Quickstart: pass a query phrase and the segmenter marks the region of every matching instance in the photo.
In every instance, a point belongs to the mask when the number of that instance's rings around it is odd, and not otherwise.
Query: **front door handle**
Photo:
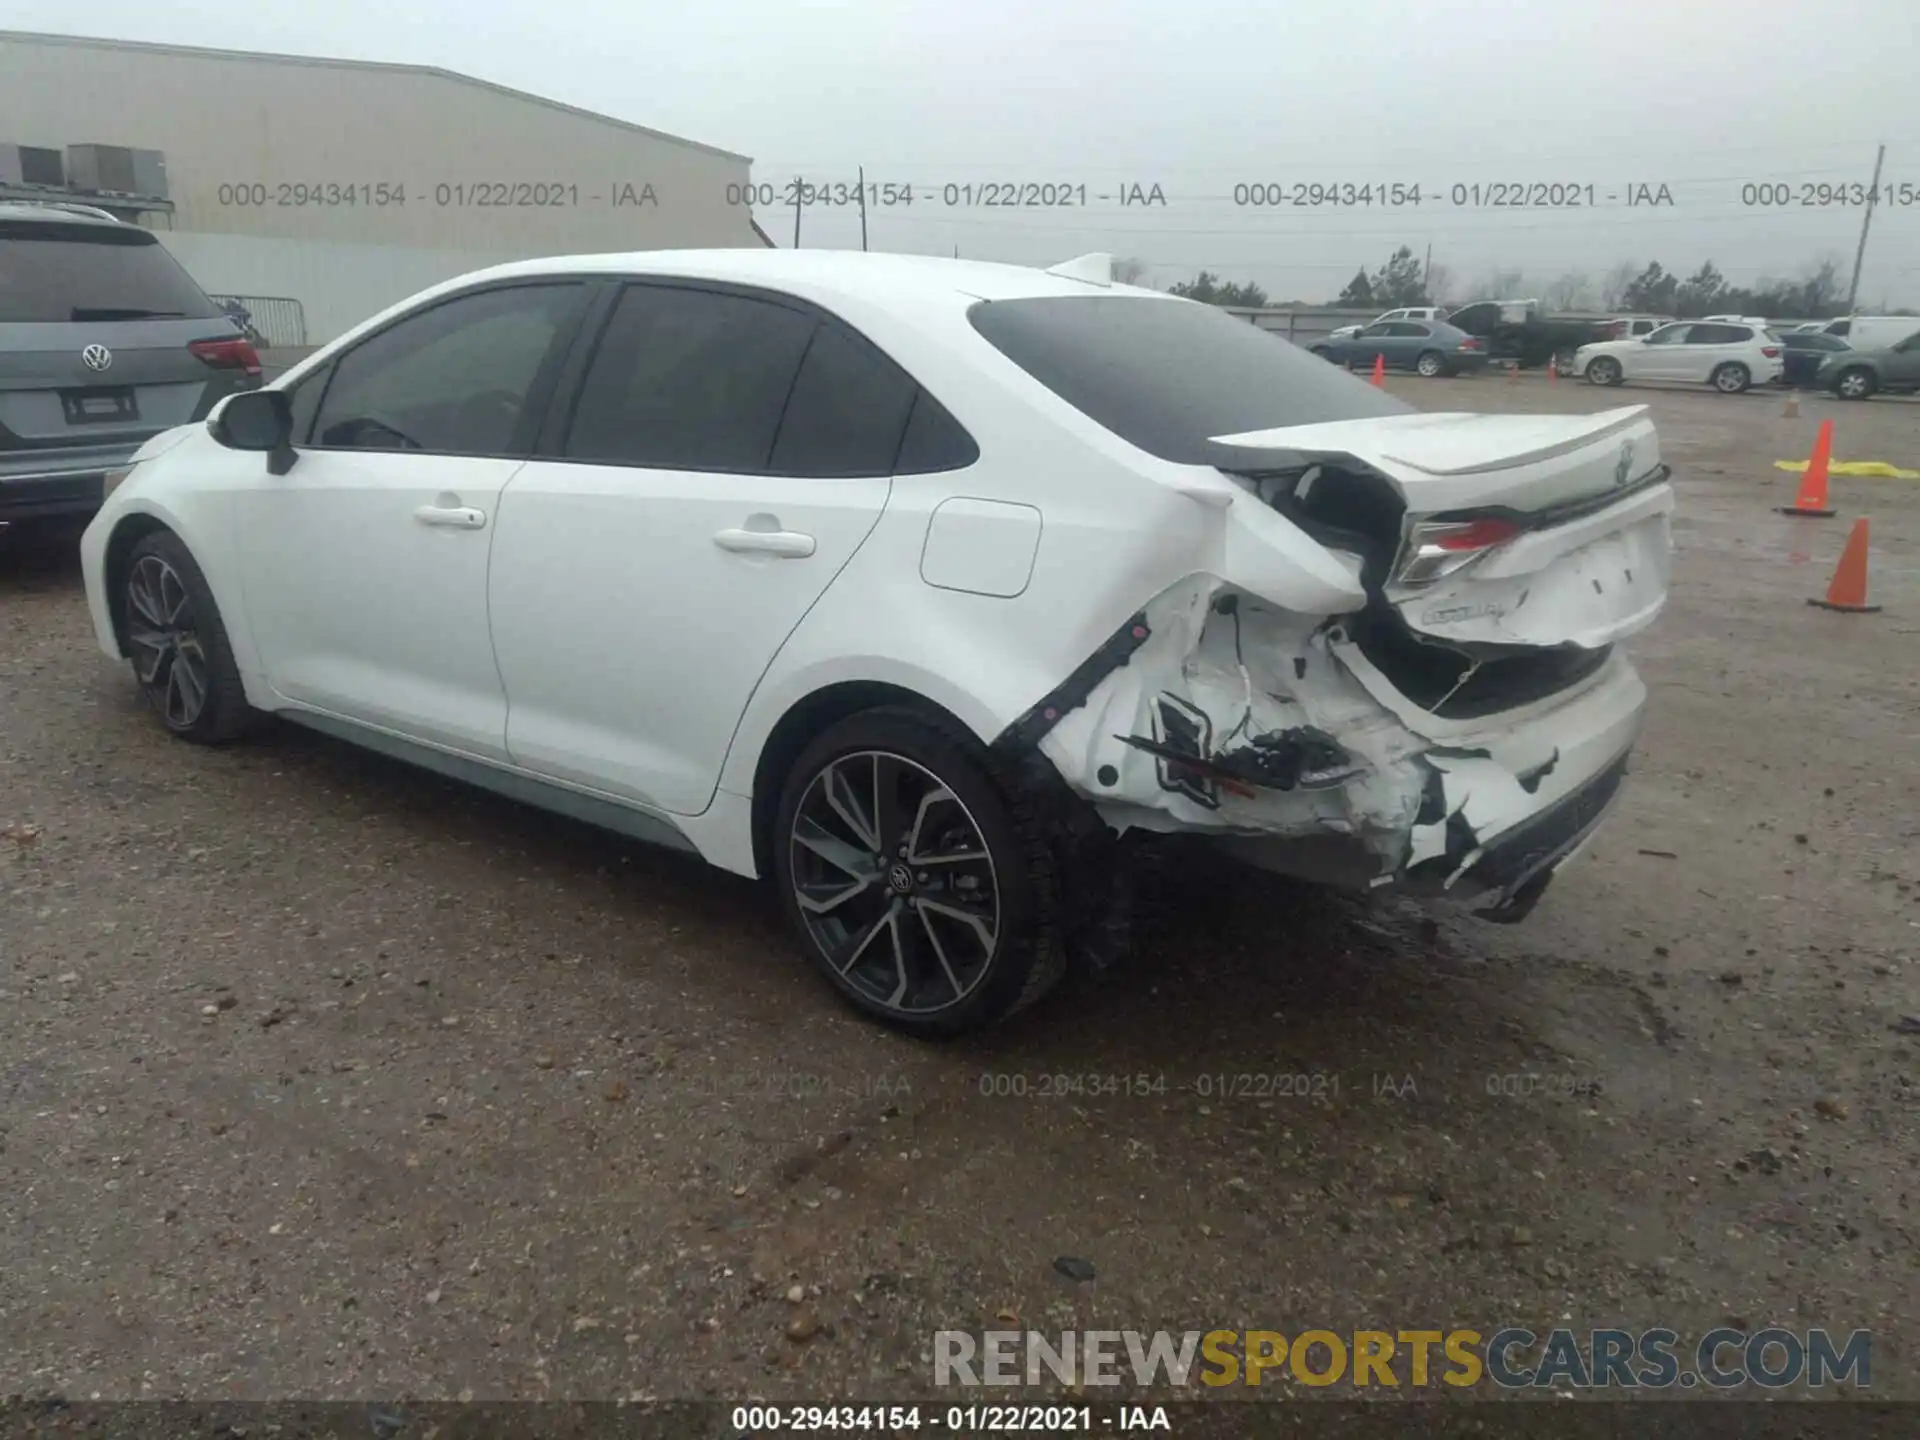
[[[420,523],[430,526],[461,529],[478,529],[484,527],[486,520],[486,513],[474,507],[423,505],[414,510],[414,518]]]
[[[782,530],[765,531],[733,528],[715,533],[714,541],[720,548],[737,553],[763,553],[785,558],[804,558],[812,556],[817,548],[814,537],[801,533]]]

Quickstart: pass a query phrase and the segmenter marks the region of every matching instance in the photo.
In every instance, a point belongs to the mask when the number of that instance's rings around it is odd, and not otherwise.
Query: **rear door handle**
[[[715,533],[714,540],[721,549],[741,553],[764,553],[786,558],[804,558],[812,556],[817,548],[814,537],[803,533],[780,530],[764,531],[733,528]]]
[[[486,520],[486,513],[474,507],[422,505],[414,510],[414,518],[420,523],[430,526],[461,529],[476,529],[484,527]]]

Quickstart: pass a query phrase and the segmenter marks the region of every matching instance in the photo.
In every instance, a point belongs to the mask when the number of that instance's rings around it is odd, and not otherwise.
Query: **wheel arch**
[[[796,700],[776,721],[760,748],[753,770],[751,796],[751,840],[755,870],[763,877],[773,874],[772,829],[787,776],[809,743],[828,728],[853,715],[877,708],[897,708],[917,711],[950,729],[969,734],[977,733],[947,707],[917,691],[895,683],[878,680],[846,680],[828,684]]]
[[[132,552],[141,540],[156,532],[173,533],[184,544],[188,543],[170,523],[152,512],[132,511],[118,520],[108,538],[103,552],[102,579],[113,636],[122,658],[129,656],[125,609],[117,600],[125,586],[131,566]]]

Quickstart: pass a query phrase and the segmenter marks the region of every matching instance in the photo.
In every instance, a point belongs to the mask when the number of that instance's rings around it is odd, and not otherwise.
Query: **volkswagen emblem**
[[[1633,444],[1630,440],[1622,443],[1614,471],[1614,483],[1616,487],[1623,486],[1628,482],[1632,469],[1634,454]]]
[[[86,346],[81,353],[81,358],[87,367],[97,372],[105,372],[113,362],[112,352],[105,346],[97,343]]]

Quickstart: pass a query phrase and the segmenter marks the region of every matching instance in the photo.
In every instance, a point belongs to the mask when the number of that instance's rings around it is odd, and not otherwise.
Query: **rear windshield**
[[[160,317],[211,318],[221,313],[151,233],[133,228],[35,221],[0,221],[0,323],[98,321]]]
[[[1128,296],[1060,296],[976,303],[968,316],[978,332],[1029,375],[1104,427],[1151,455],[1178,463],[1209,464],[1206,442],[1213,437],[1267,428],[1404,413],[1413,408],[1337,367],[1247,322],[1204,304]]]

